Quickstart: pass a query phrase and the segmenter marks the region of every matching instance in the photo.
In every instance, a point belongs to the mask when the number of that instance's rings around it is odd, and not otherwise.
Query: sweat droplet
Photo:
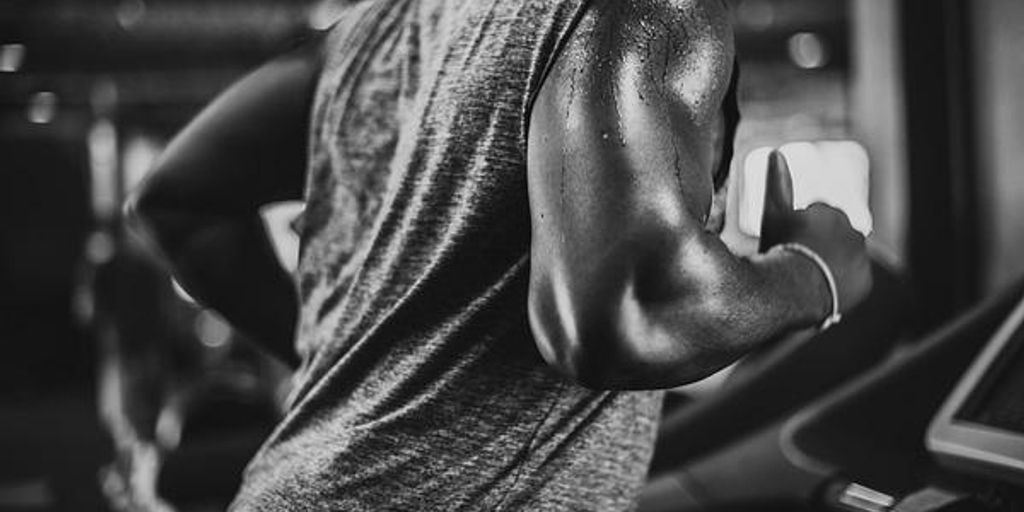
[[[607,140],[609,138],[609,134],[606,132],[601,132],[601,137],[603,140]]]

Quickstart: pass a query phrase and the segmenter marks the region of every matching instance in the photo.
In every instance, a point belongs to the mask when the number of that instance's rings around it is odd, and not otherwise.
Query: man
[[[723,105],[732,76],[733,38],[721,0],[371,0],[353,3],[322,41],[272,62],[227,91],[180,134],[128,209],[152,232],[184,287],[275,353],[299,365],[289,412],[249,465],[234,510],[619,510],[631,507],[650,456],[661,397],[655,390],[702,378],[773,335],[820,324],[837,307],[850,308],[871,286],[862,240],[839,211],[820,205],[795,213],[788,205],[788,178],[781,157],[775,157],[762,254],[748,259],[732,256],[712,230],[715,160],[722,157]],[[256,212],[260,204],[299,197],[306,199],[297,287],[277,266]]]

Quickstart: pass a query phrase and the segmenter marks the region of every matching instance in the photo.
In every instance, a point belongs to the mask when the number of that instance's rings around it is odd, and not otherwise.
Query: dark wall
[[[87,378],[94,364],[91,358],[92,348],[84,330],[76,325],[71,312],[76,266],[90,221],[87,199],[88,157],[83,143],[64,139],[47,130],[42,129],[14,136],[7,135],[0,142],[0,345],[0,394],[7,395],[51,390],[89,384]]]

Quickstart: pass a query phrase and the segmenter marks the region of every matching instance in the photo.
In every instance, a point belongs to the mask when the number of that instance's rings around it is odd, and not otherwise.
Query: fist
[[[784,243],[799,243],[818,253],[830,268],[835,277],[841,312],[845,312],[863,300],[870,290],[872,282],[870,260],[867,254],[864,236],[852,227],[847,217],[842,211],[822,203],[815,203],[804,210],[794,210],[792,180],[787,161],[780,151],[775,150],[770,154],[766,180],[764,213],[762,220],[760,251],[765,252],[776,245]]]

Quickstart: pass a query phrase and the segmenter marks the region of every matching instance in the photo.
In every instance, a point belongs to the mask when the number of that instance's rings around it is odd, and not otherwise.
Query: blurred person
[[[349,4],[338,22],[321,37],[269,63],[227,90],[180,133],[126,209],[160,247],[184,288],[297,369],[288,413],[248,466],[233,510],[284,510],[629,509],[645,478],[664,389],[700,379],[776,335],[818,325],[860,302],[871,284],[863,240],[841,212],[820,204],[796,212],[782,155],[772,157],[761,254],[750,257],[732,255],[717,236],[724,211],[724,186],[736,121],[733,35],[721,0],[509,0],[500,2],[369,0]],[[299,265],[293,277],[279,266],[257,213],[263,203],[304,199]]]
[[[168,447],[161,444],[157,430],[158,417],[174,375],[183,373],[184,369],[196,366],[197,350],[189,345],[187,314],[183,307],[165,299],[173,295],[167,278],[146,254],[146,249],[129,236],[118,251],[112,251],[109,259],[89,258],[79,267],[79,311],[83,321],[93,327],[100,350],[98,365],[98,396],[99,416],[112,441],[113,460],[100,471],[101,487],[113,510],[167,512],[174,509],[158,495],[157,486],[160,467]],[[112,235],[98,231],[93,237],[109,236],[112,241]]]
[[[223,410],[229,397],[233,413],[245,412],[248,418],[275,417],[278,410],[274,386],[279,382],[278,369],[248,346],[236,343],[228,331],[218,346],[206,346],[197,337],[196,326],[203,326],[209,315],[174,292],[172,283],[136,239],[128,236],[108,260],[90,260],[79,268],[78,311],[83,321],[94,327],[100,348],[98,399],[100,418],[113,444],[113,460],[100,471],[101,488],[113,510],[163,512],[176,510],[158,491],[163,464],[179,450],[185,425],[205,420],[192,414],[214,406]]]

